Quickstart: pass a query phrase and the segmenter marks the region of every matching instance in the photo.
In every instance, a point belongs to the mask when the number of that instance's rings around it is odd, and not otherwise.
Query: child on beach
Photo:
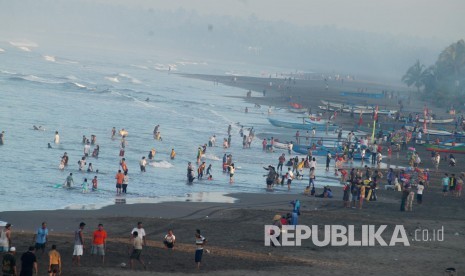
[[[87,181],[87,178],[85,178],[83,183],[82,184],[82,193],[87,193],[89,188],[89,185]]]

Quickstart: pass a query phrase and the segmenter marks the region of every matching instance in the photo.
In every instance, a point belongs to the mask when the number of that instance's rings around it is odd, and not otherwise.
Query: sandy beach
[[[378,192],[378,201],[365,203],[363,210],[342,207],[342,187],[333,188],[334,198],[329,199],[290,194],[277,194],[264,192],[260,194],[230,194],[225,196],[235,203],[178,201],[149,204],[117,204],[94,210],[69,210],[6,212],[0,212],[0,220],[11,222],[13,226],[12,242],[21,254],[31,243],[34,230],[43,221],[47,221],[50,232],[48,246],[55,243],[63,258],[63,275],[134,275],[129,269],[119,267],[122,262],[129,263],[128,249],[130,232],[138,221],[143,221],[149,243],[142,253],[147,265],[147,271],[143,272],[141,267],[136,267],[141,275],[173,275],[196,274],[194,259],[194,234],[196,229],[201,229],[208,242],[209,254],[205,254],[200,272],[212,275],[275,275],[301,273],[316,275],[352,275],[356,274],[383,275],[413,275],[441,275],[446,268],[454,266],[461,274],[465,269],[462,260],[465,256],[463,245],[465,234],[463,226],[465,204],[462,198],[443,197],[440,187],[440,178],[443,172],[460,172],[460,166],[451,169],[442,163],[438,172],[432,174],[431,185],[425,191],[423,205],[414,204],[413,212],[399,212],[401,192],[384,191],[384,178]],[[292,209],[290,202],[298,198],[302,204],[299,225],[317,225],[320,230],[326,225],[354,225],[356,232],[355,236],[359,238],[361,225],[387,225],[389,230],[381,236],[389,241],[394,225],[403,225],[410,241],[410,246],[399,245],[386,247],[378,245],[369,247],[330,246],[318,247],[308,240],[298,247],[264,247],[264,225],[272,224],[273,215],[290,213]],[[90,247],[90,237],[98,223],[102,223],[108,234],[106,265],[102,265],[86,251],[82,260],[82,267],[72,267],[71,262],[73,238],[73,232],[81,221],[86,222],[85,236],[86,246]],[[246,78],[235,83],[230,82],[230,76],[190,76],[244,88],[244,95],[230,95],[234,97],[242,97],[251,103],[280,106],[280,91],[267,90],[268,96],[245,98],[246,90],[251,89],[259,94],[269,79]],[[319,104],[319,100],[335,96],[341,87],[333,87],[326,93],[322,81],[299,82],[298,87],[292,88],[292,96],[313,107]],[[176,250],[172,251],[163,248],[162,240],[168,229],[172,229],[177,238]],[[358,86],[382,89],[402,89],[394,86],[381,86],[369,83],[352,83],[349,90]],[[39,275],[45,275],[48,258],[39,252]],[[444,228],[444,241],[429,240],[432,233]],[[428,152],[419,149],[425,167],[432,167]],[[292,189],[301,190],[308,184],[302,180],[295,180]],[[416,240],[416,234],[424,230],[430,234],[427,240]],[[408,109],[420,111],[424,103],[414,102]],[[392,165],[406,165],[406,159],[391,159]],[[342,119],[338,122],[348,126],[351,121]],[[395,102],[384,102],[387,107],[395,107]]]

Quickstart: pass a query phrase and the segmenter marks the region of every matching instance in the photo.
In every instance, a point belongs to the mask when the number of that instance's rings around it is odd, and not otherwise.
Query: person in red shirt
[[[103,224],[99,224],[97,229],[93,233],[92,245],[91,250],[91,255],[97,255],[101,256],[102,262],[103,265],[104,263],[105,252],[107,235],[106,231],[103,228]]]
[[[124,178],[124,174],[120,171],[122,170],[118,170],[118,172],[115,177],[116,181],[116,184],[117,194],[121,194],[121,191]]]

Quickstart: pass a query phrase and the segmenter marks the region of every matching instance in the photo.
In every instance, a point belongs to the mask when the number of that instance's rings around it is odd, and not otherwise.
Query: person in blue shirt
[[[46,222],[43,222],[41,227],[37,229],[36,233],[34,235],[33,242],[35,242],[35,249],[37,252],[40,248],[42,250],[42,254],[44,253],[47,240],[48,232],[48,230],[46,226]]]

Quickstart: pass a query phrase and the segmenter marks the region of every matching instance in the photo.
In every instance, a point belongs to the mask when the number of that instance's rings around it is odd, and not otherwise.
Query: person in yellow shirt
[[[176,153],[173,148],[171,151],[171,152],[170,156],[171,160],[175,159]]]
[[[305,160],[303,157],[299,163],[298,162],[297,169],[297,177],[298,179],[302,179],[303,177],[303,169],[305,164]]]
[[[49,267],[48,271],[50,276],[62,275],[61,274],[61,258],[60,254],[56,249],[56,245],[52,245],[52,249],[49,252]]]

